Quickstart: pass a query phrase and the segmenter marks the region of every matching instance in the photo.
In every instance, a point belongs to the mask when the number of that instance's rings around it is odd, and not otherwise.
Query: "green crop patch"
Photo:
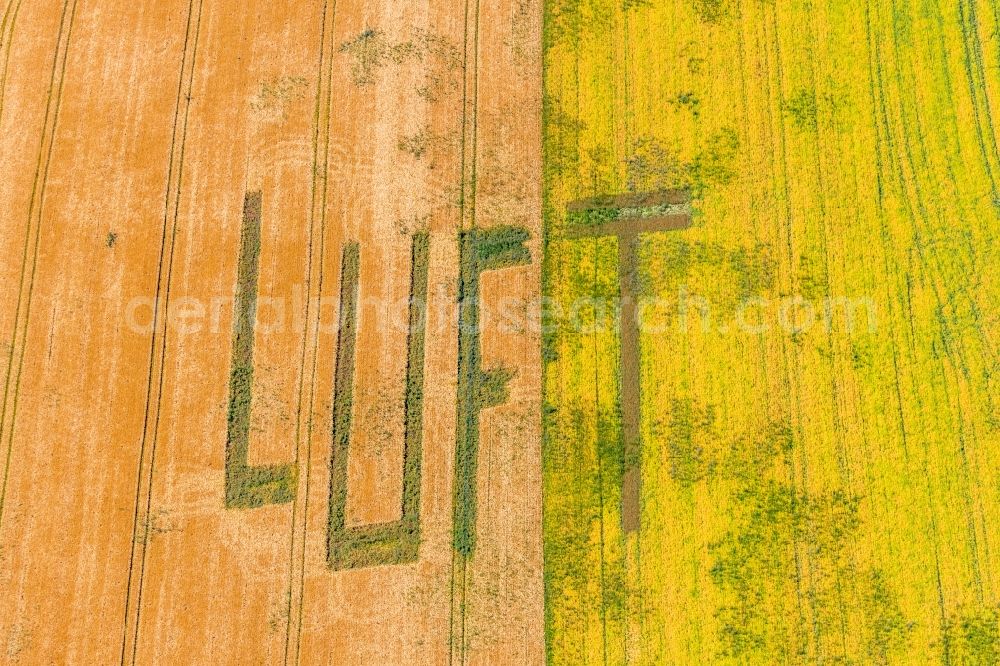
[[[504,368],[487,371],[482,370],[480,331],[480,278],[483,272],[531,263],[531,253],[524,244],[529,236],[526,230],[508,225],[486,229],[475,228],[462,232],[460,239],[459,341],[456,452],[454,492],[454,525],[453,540],[455,551],[464,556],[470,556],[475,549],[476,531],[476,477],[478,457],[480,412],[484,409],[502,404],[508,399],[507,385],[514,372]]]
[[[343,253],[341,288],[341,309],[334,396],[327,552],[329,566],[336,570],[401,564],[417,560],[420,541],[420,505],[424,380],[424,356],[428,283],[429,238],[426,232],[413,237],[406,381],[402,503],[400,519],[392,522],[352,527],[346,525],[347,480],[351,433],[357,333],[357,311],[360,264],[358,243],[347,244]]]
[[[290,502],[294,499],[297,485],[297,468],[293,465],[252,466],[248,463],[250,422],[253,382],[254,336],[257,308],[262,208],[262,194],[258,191],[245,194],[234,312],[233,338],[228,411],[225,471],[225,503],[228,508],[250,508]]]

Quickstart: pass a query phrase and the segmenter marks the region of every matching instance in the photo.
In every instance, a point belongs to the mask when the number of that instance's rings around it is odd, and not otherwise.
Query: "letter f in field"
[[[529,233],[522,228],[502,226],[485,229],[474,228],[462,232],[460,242],[459,320],[456,454],[454,488],[454,528],[453,541],[456,552],[467,557],[474,551],[476,538],[476,492],[480,413],[484,409],[504,404],[508,396],[507,385],[514,373],[508,369],[497,369],[489,372],[482,370],[480,331],[480,277],[483,272],[531,263],[530,250],[524,245]]]

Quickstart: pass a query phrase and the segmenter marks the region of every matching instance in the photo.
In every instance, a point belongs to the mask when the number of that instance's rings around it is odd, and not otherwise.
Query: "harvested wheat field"
[[[515,2],[480,8],[453,3],[263,2],[72,0],[48,3],[16,0],[2,8],[2,228],[3,494],[0,521],[0,662],[24,664],[541,663],[544,651],[541,509],[539,337],[528,330],[480,336],[475,324],[459,340],[458,278],[476,282],[482,302],[537,299],[540,288],[541,6]],[[518,260],[507,267],[476,261],[476,238],[523,228]],[[459,387],[507,367],[513,371],[486,411],[478,397],[459,401]],[[474,543],[454,547],[455,493],[472,485],[475,511],[461,518]],[[476,422],[476,436],[456,424]]]
[[[1000,366],[994,346],[1000,324],[1000,136],[1000,9],[985,0],[861,0],[857,3],[725,0],[499,0],[495,3],[218,0],[0,0],[0,664],[1000,664]]]

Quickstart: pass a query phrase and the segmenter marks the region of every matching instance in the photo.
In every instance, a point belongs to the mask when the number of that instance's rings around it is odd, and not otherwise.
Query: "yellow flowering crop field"
[[[991,664],[1000,661],[1000,510],[997,333],[1000,150],[994,120],[1000,116],[1000,6],[977,0],[742,1],[738,0],[549,0],[544,17],[544,177],[546,334],[544,344],[544,523],[547,656],[550,664]],[[672,211],[690,223],[633,235],[597,232],[587,205],[600,222]],[[615,203],[667,192],[690,203],[628,208]],[[626,282],[636,301],[628,316],[615,317]]]

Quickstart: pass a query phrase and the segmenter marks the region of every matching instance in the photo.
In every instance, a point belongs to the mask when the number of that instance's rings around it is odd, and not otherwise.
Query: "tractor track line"
[[[37,267],[46,187],[57,130],[66,70],[72,35],[72,28],[76,12],[77,0],[65,0],[63,6],[49,86],[42,132],[28,212],[19,282],[18,296],[8,359],[3,401],[0,410],[0,440],[2,440],[10,406],[10,423],[7,434],[7,442],[2,485],[0,489],[0,527],[2,522],[13,449],[13,443],[21,376],[25,359],[31,305]],[[18,329],[21,322],[22,304],[24,308],[23,324],[18,337]],[[20,353],[15,350],[20,336]],[[29,246],[31,269],[28,275]],[[19,356],[15,371],[15,356]],[[24,288],[27,276],[27,293]],[[35,235],[32,241],[32,227]]]
[[[138,649],[142,594],[149,532],[149,512],[152,500],[152,485],[164,376],[163,367],[167,350],[166,323],[162,324],[163,332],[158,334],[161,323],[167,319],[176,235],[178,226],[185,150],[204,0],[189,0],[167,170],[153,317],[153,332],[151,336],[143,426],[140,444],[133,515],[132,533],[125,601],[121,654],[121,664],[135,663]],[[138,581],[134,578],[137,558],[139,562]],[[145,513],[140,512],[145,493]],[[149,452],[148,473],[146,467],[147,448]],[[161,293],[165,299],[161,310],[160,303]],[[136,608],[132,612],[133,599]]]

